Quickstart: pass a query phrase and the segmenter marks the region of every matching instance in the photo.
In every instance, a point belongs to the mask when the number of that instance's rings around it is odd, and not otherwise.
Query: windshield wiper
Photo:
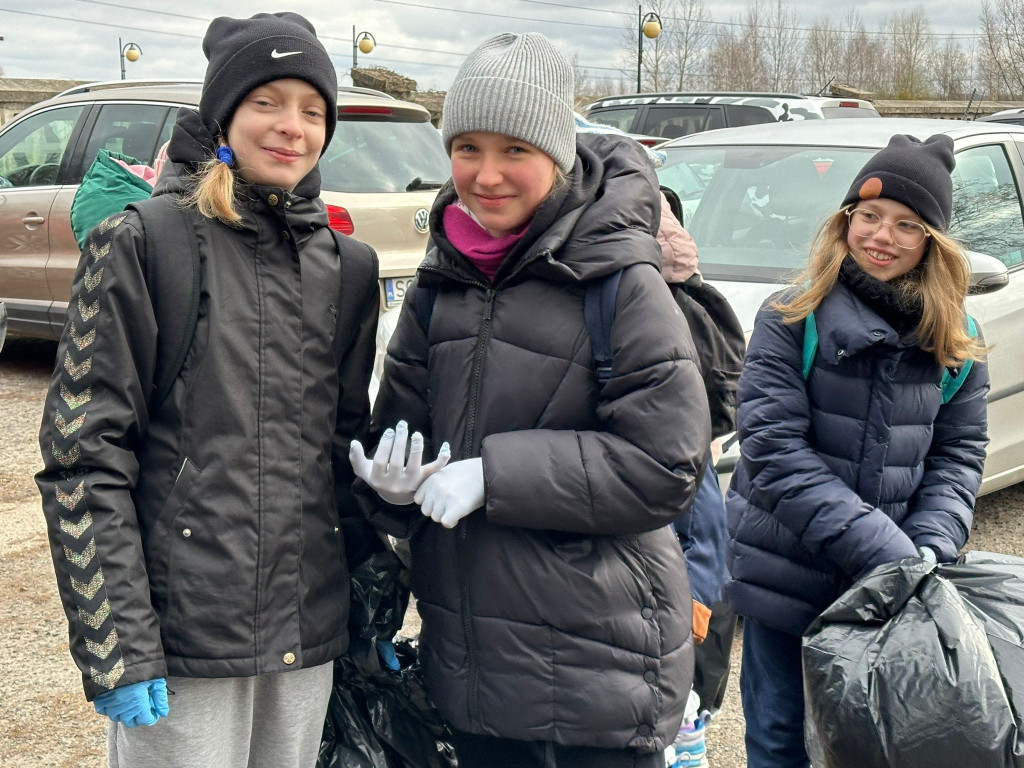
[[[425,181],[422,177],[416,176],[405,188],[406,191],[413,191],[424,190],[439,189],[443,186],[443,182]]]

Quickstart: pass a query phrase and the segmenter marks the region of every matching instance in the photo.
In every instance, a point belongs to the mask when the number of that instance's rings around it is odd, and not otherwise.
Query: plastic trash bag
[[[995,553],[968,552],[953,564],[937,566],[915,558],[876,568],[840,597],[809,628],[803,639],[803,665],[809,754],[814,765],[829,768],[1024,768],[1024,559]]]
[[[316,768],[453,768],[457,766],[447,728],[427,696],[421,677],[415,641],[395,636],[392,649],[387,643],[401,626],[409,598],[408,573],[392,552],[381,552],[371,556],[351,573],[350,650],[334,663],[334,680]],[[396,659],[400,669],[388,668]],[[378,642],[382,642],[383,654],[378,652]]]

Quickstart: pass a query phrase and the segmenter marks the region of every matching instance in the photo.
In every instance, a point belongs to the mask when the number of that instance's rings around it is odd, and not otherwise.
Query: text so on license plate
[[[386,303],[389,308],[398,305],[404,300],[407,290],[414,277],[409,277],[387,278],[385,282]]]

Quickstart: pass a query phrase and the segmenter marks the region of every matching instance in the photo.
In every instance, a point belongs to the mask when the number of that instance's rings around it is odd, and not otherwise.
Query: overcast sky
[[[259,11],[294,10],[312,20],[338,68],[342,83],[350,82],[347,73],[352,63],[352,32],[370,31],[377,40],[377,49],[370,55],[359,54],[359,66],[382,65],[416,80],[420,89],[447,89],[464,55],[484,39],[499,32],[541,31],[562,45],[567,57],[575,54],[591,75],[619,78],[618,67],[626,53],[625,31],[635,23],[638,4],[627,0],[364,0],[355,3],[323,0],[259,3],[248,0],[103,0],[0,0],[0,63],[7,77],[63,77],[86,80],[115,79],[120,77],[118,38],[139,44],[144,54],[138,62],[125,64],[129,78],[202,78],[206,66],[200,43],[209,20],[218,15],[247,16]],[[977,31],[981,0],[870,0],[855,5],[870,30],[888,14],[911,10],[922,4],[935,34],[968,36]],[[838,17],[848,5],[790,0],[790,6],[800,14],[803,27],[812,24],[827,8]],[[748,0],[705,0],[715,22],[738,21]]]

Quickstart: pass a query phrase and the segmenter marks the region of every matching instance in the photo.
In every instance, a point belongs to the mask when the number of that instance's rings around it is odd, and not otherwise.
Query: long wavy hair
[[[241,225],[242,218],[235,207],[235,174],[227,164],[215,157],[200,164],[192,177],[192,191],[183,198],[186,205],[194,205],[204,217],[221,221],[230,226],[237,227]]]
[[[910,298],[919,298],[923,309],[922,318],[917,328],[919,347],[933,355],[942,367],[957,367],[968,359],[980,360],[984,358],[986,350],[966,329],[966,312],[964,300],[968,291],[970,276],[969,264],[960,246],[945,233],[925,224],[929,236],[929,244],[919,266],[899,282],[899,288]],[[825,221],[817,231],[811,249],[808,266],[793,283],[804,289],[788,301],[776,301],[773,306],[788,324],[802,321],[817,308],[836,283],[842,263],[850,251],[847,242],[848,206],[839,210]]]

